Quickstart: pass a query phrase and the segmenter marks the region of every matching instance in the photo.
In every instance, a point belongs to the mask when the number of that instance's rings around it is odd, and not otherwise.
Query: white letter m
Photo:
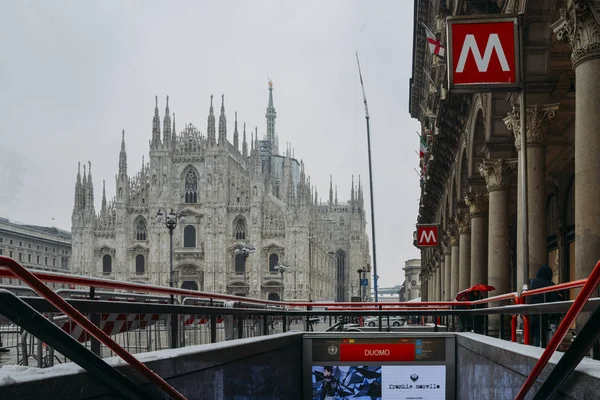
[[[474,35],[470,34],[466,35],[458,62],[456,70],[457,73],[462,73],[469,53],[471,50],[479,72],[487,72],[493,50],[495,49],[503,72],[511,71],[510,70],[506,57],[499,38],[498,34],[494,33],[489,36],[484,55],[482,57],[476,42]]]
[[[422,231],[420,240],[422,244],[423,243],[436,243],[436,239],[435,234],[433,230],[426,230],[426,229]]]

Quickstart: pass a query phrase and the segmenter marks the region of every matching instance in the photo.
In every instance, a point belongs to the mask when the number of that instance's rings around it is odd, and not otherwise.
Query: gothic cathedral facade
[[[294,158],[290,147],[280,156],[275,128],[276,113],[273,102],[273,88],[270,82],[267,112],[267,133],[261,141],[255,128],[248,144],[245,123],[242,130],[241,149],[236,112],[232,144],[228,139],[223,98],[217,130],[211,97],[206,136],[189,123],[178,135],[167,102],[162,128],[157,103],[154,112],[149,159],[135,175],[129,175],[123,131],[116,184],[116,197],[107,203],[104,186],[100,213],[95,212],[91,166],[78,171],[72,220],[72,271],[79,274],[160,285],[172,285],[189,289],[270,299],[347,301],[358,292],[358,269],[371,269],[362,186],[353,182],[349,201],[339,203],[330,180],[329,200],[322,203],[306,175],[303,162]],[[181,215],[173,231],[173,270],[171,276],[169,231],[163,222],[156,221],[159,211]],[[252,247],[256,250],[246,257],[235,251],[242,246]],[[279,265],[285,265],[285,272],[280,274]]]

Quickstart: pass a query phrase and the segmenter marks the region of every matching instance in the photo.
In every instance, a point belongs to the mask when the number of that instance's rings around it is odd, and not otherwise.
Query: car
[[[404,317],[394,316],[389,316],[389,323],[391,326],[398,327],[404,325],[406,321]],[[365,326],[373,327],[378,326],[379,322],[379,317],[369,317],[364,321]],[[384,316],[382,319],[382,326],[388,326],[388,317]]]

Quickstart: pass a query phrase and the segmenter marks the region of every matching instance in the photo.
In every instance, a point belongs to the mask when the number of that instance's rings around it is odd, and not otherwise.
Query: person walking
[[[548,339],[545,331],[549,328],[550,321],[554,318],[549,314],[543,314],[541,318],[539,314],[535,314],[530,316],[530,343],[534,346],[539,347],[541,342],[541,347],[546,347]],[[553,273],[552,269],[546,264],[543,264],[538,270],[535,278],[530,279],[529,286],[529,290],[538,289],[555,285],[556,284],[552,281]],[[529,296],[528,304],[538,304],[548,302],[555,302],[561,299],[559,293],[555,292],[542,293]],[[540,331],[542,328],[542,334]]]

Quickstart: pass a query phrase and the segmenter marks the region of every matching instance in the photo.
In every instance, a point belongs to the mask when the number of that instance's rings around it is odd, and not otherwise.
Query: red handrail
[[[568,330],[579,314],[594,291],[600,282],[600,261],[598,261],[580,292],[574,301],[549,343],[516,397],[515,400],[522,400],[531,388],[554,352],[562,341]]]
[[[587,281],[587,279],[578,280],[569,282],[561,283],[554,285],[541,288],[523,291],[521,294],[521,300],[525,297],[530,296],[537,294],[547,293],[557,291],[582,287]]]
[[[26,283],[40,295],[58,309],[67,315],[89,333],[109,348],[116,354],[143,375],[149,379],[165,392],[175,399],[187,400],[186,398],[158,375],[124,349],[77,310],[47,286],[33,274],[24,267],[14,260],[8,257],[0,256],[0,264],[5,266],[17,277]]]
[[[527,290],[521,293],[520,300],[521,304],[526,304],[525,297],[531,296],[537,294],[543,294],[563,290],[576,288],[581,287],[587,282],[587,279],[578,280],[569,282],[561,283],[554,285],[537,289]],[[530,333],[529,325],[530,321],[529,316],[523,314],[523,343],[529,346],[530,342]]]

